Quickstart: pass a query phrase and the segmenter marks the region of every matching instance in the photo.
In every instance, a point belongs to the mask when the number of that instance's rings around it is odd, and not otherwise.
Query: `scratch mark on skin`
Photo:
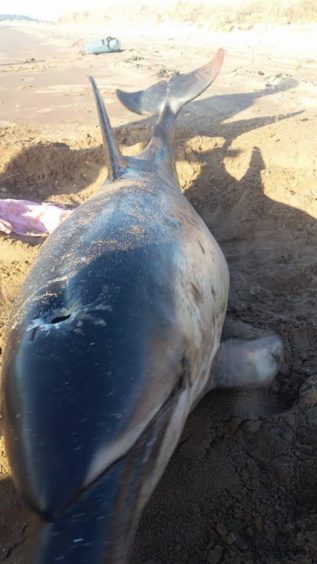
[[[204,247],[200,241],[198,239],[198,243],[200,247],[203,254],[204,255],[205,255],[205,251]]]
[[[203,302],[203,297],[201,292],[199,288],[192,282],[191,281],[191,286],[193,293],[195,301],[198,304],[202,304]]]

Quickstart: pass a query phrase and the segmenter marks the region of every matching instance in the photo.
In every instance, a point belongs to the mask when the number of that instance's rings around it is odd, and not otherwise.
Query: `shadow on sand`
[[[6,197],[19,198],[45,199],[58,194],[70,194],[82,191],[98,178],[100,172],[105,163],[104,150],[100,147],[72,149],[66,142],[40,142],[31,145],[28,137],[25,142],[28,146],[11,159],[0,175],[0,189],[4,187]],[[190,114],[197,115],[198,119],[195,129],[195,135],[212,135],[223,136],[229,145],[236,135],[263,126],[278,120],[283,116],[266,117],[239,123],[225,124],[224,122],[240,112],[252,106],[257,99],[278,93],[296,86],[296,80],[283,81],[278,87],[266,88],[257,92],[211,97],[190,104]],[[144,148],[149,140],[151,128],[152,118],[147,118],[117,129],[117,135],[124,148],[138,143]],[[192,129],[192,118],[187,120],[185,110],[182,124],[186,131]],[[92,140],[89,134],[82,144],[86,145]],[[206,115],[211,115],[213,120],[211,128],[210,121],[206,119]]]

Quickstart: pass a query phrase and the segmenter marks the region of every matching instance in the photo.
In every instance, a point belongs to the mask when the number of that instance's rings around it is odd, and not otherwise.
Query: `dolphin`
[[[16,488],[35,514],[35,523],[24,561],[34,564],[124,564],[128,562],[135,531],[143,509],[166,467],[179,439],[188,415],[204,393],[215,386],[257,385],[268,384],[277,373],[283,350],[282,340],[277,335],[246,343],[231,342],[220,344],[229,291],[229,270],[222,251],[202,220],[182,193],[177,178],[173,148],[176,117],[182,106],[205,91],[219,74],[225,53],[220,49],[209,63],[188,74],[176,76],[140,92],[129,93],[118,91],[118,97],[133,112],[159,114],[148,147],[135,157],[125,157],[121,153],[95,80],[91,77],[108,164],[108,179],[91,199],[82,204],[49,236],[25,280],[15,304],[7,331],[2,378],[2,406],[6,448]]]

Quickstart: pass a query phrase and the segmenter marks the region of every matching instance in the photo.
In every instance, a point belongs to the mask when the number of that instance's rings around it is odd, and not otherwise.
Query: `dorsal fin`
[[[121,153],[117,142],[102,98],[94,78],[91,75],[89,78],[91,82],[95,98],[99,121],[103,139],[103,143],[106,150],[108,163],[108,178],[112,181],[123,175],[126,170],[127,166],[126,160]]]

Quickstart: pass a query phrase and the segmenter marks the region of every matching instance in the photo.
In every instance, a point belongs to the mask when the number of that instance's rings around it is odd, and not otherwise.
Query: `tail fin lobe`
[[[224,58],[224,49],[219,49],[213,59],[203,66],[189,73],[177,75],[173,77],[168,81],[161,81],[144,90],[130,93],[117,89],[116,94],[123,105],[133,112],[140,114],[160,114],[167,103],[175,116],[183,106],[203,93],[211,84],[217,76],[221,68]]]

